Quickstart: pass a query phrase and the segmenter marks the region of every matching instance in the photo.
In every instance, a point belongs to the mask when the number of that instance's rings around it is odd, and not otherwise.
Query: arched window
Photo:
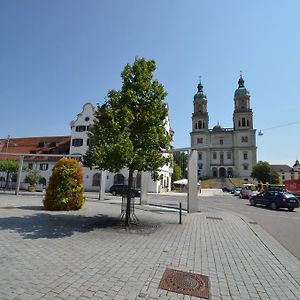
[[[46,186],[47,182],[45,178],[43,177],[39,180],[39,184],[44,185],[42,186]]]
[[[241,127],[241,121],[239,119],[238,124],[238,126]]]
[[[198,123],[196,121],[195,125],[195,129],[198,129]]]
[[[202,127],[202,122],[200,120],[198,123],[198,128],[201,129]]]
[[[245,127],[246,126],[246,122],[245,118],[242,118],[242,127]]]
[[[249,126],[249,120],[247,120],[247,126]]]
[[[138,173],[136,177],[136,188],[141,188],[141,173]]]
[[[121,174],[116,174],[114,177],[114,184],[124,184],[124,176]]]
[[[99,173],[97,173],[93,175],[92,186],[100,186],[101,176],[101,174]]]
[[[203,128],[205,128],[205,123],[203,121]]]

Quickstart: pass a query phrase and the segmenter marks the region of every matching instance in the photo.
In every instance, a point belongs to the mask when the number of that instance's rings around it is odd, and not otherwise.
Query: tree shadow
[[[42,238],[51,239],[69,237],[78,232],[82,233],[92,231],[96,228],[103,228],[116,226],[120,226],[120,219],[110,217],[100,214],[92,217],[78,215],[38,213],[34,215],[16,216],[0,218],[0,230],[12,230],[20,234],[23,239],[38,239]]]

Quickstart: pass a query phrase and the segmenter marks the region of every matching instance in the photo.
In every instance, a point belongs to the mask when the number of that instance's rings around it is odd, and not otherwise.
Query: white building
[[[284,183],[285,180],[296,180],[300,179],[300,165],[299,160],[296,160],[293,166],[294,167],[291,167],[287,165],[271,165],[271,166],[278,174],[281,182]]]
[[[198,173],[199,179],[210,177],[238,177],[249,180],[252,169],[257,160],[256,148],[256,131],[253,127],[253,114],[250,105],[250,96],[249,92],[244,85],[244,80],[241,75],[237,85],[239,85],[234,94],[233,128],[223,128],[218,124],[209,130],[209,116],[207,108],[207,98],[203,91],[203,87],[200,81],[198,87],[198,91],[194,96],[194,111],[192,115],[191,148],[198,149]]]
[[[71,122],[71,133],[70,154],[85,154],[89,147],[89,143],[88,130],[90,125],[93,124],[95,108],[90,102],[83,105],[82,112],[78,114],[76,119]],[[161,180],[159,181],[153,181],[150,173],[147,172],[145,175],[147,179],[147,191],[157,193],[171,190],[171,175],[172,171],[171,167],[164,165],[160,172]],[[95,169],[91,170],[88,168],[84,168],[84,178],[85,190],[90,191],[99,191],[101,172]],[[113,184],[128,183],[128,169],[123,169],[117,174],[106,172],[106,184],[105,189],[107,192]],[[141,174],[134,174],[134,184],[137,188],[141,186]],[[165,125],[167,131],[172,134],[168,117]]]

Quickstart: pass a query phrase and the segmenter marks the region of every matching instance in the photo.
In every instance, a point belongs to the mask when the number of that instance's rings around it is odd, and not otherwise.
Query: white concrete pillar
[[[196,150],[191,150],[189,154],[188,161],[188,186],[187,205],[188,213],[191,213],[199,211],[199,204],[197,184],[198,180],[197,179],[197,174],[198,164],[197,166],[198,158],[198,154]]]
[[[141,172],[141,201],[140,201],[142,205],[147,204],[147,199],[148,183],[148,176],[147,172],[143,172],[145,171]]]
[[[22,171],[23,166],[24,156],[20,156],[19,161],[19,167],[17,177],[17,183],[15,193],[15,195],[19,195],[20,184]]]
[[[105,196],[106,179],[106,171],[104,170],[105,171],[101,171],[100,187],[99,194],[99,200],[104,200]]]

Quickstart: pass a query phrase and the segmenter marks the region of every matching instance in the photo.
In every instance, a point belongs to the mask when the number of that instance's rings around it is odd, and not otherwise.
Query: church
[[[209,124],[208,101],[206,96],[203,91],[203,86],[200,80],[198,86],[198,90],[194,97],[194,108],[192,116],[191,148],[198,151],[198,179],[203,179],[213,177],[217,178],[228,177],[238,177],[245,180],[250,180],[253,166],[257,163],[256,131],[253,127],[253,113],[250,104],[250,92],[246,89],[242,75],[241,75],[238,81],[238,87],[235,91],[234,96],[233,128],[223,128],[218,124],[210,129]]]

